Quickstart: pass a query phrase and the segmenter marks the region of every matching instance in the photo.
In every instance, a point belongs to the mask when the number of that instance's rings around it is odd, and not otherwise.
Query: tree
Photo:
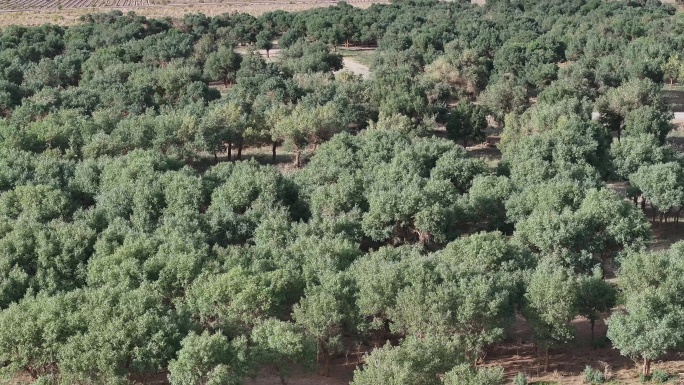
[[[647,252],[636,252],[628,254],[622,262],[618,283],[625,299],[625,307],[611,316],[607,321],[608,327],[608,335],[614,346],[625,356],[642,361],[642,375],[650,376],[651,362],[661,357],[670,350],[680,345],[684,339],[684,329],[682,323],[684,319],[684,304],[681,299],[681,276],[684,271],[681,256],[681,242],[672,246],[671,251]]]
[[[661,144],[665,142],[665,138],[672,129],[671,121],[674,117],[672,113],[659,111],[651,106],[644,106],[629,112],[625,119],[624,128],[626,134],[631,135],[649,134],[658,138]]]
[[[419,258],[418,249],[408,246],[401,246],[396,248],[384,247],[371,253],[355,262],[351,269],[356,284],[358,288],[356,304],[359,310],[360,316],[364,317],[370,328],[389,330],[390,313],[396,306],[397,295],[400,289],[406,285],[406,276],[405,271],[409,260]]]
[[[473,142],[484,139],[484,131],[487,127],[487,111],[482,107],[466,102],[461,102],[450,112],[446,127],[447,133],[450,138],[454,140],[462,140],[465,148],[469,140]]]
[[[43,185],[33,185],[19,186],[13,190],[7,191],[0,195],[0,206],[3,210],[2,216],[13,218],[22,217],[33,221],[46,223],[51,220],[59,218],[64,218],[74,209],[73,204],[66,192],[62,190]]]
[[[667,147],[661,146],[658,138],[653,135],[647,134],[628,136],[619,141],[615,140],[612,144],[610,150],[613,163],[614,173],[621,178],[625,180],[638,171],[640,167],[650,165],[667,162],[675,158],[671,148]]]
[[[272,39],[273,41],[273,35],[270,31],[266,30],[262,30],[257,34],[256,39],[256,46],[258,49],[262,49],[266,51],[267,57],[268,59],[270,56],[270,51],[273,46]]]
[[[237,53],[230,47],[220,47],[217,51],[208,55],[204,69],[204,73],[209,79],[223,82],[225,86],[234,81],[242,60],[242,56]]]
[[[245,359],[246,347],[246,339],[229,340],[221,334],[211,334],[206,331],[199,335],[192,332],[181,341],[181,348],[176,359],[169,362],[169,381],[175,385],[193,385],[197,384],[214,385],[224,384],[233,385],[241,384],[247,372],[249,363]]]
[[[523,311],[531,326],[535,337],[538,353],[544,355],[544,370],[548,371],[548,362],[549,348],[556,344],[568,342],[573,336],[570,322],[577,313],[577,284],[573,274],[547,260],[542,262],[533,272],[525,295],[527,302]]]
[[[380,112],[377,122],[369,122],[368,130],[390,130],[399,132],[403,134],[418,136],[422,136],[427,133],[425,129],[422,125],[417,124],[408,117],[398,113],[392,115],[388,115],[384,112]]]
[[[490,83],[478,99],[483,103],[497,120],[497,121],[502,122],[505,115],[511,112],[521,113],[529,104],[529,102],[526,88],[513,79],[505,79],[494,83]]]
[[[328,377],[331,355],[342,346],[341,336],[345,325],[353,324],[354,315],[349,290],[344,275],[340,274],[330,275],[321,278],[322,285],[308,287],[302,300],[293,308],[292,315],[297,325],[301,325],[311,337],[315,339],[318,347],[317,357],[323,356],[324,362],[324,375]]]
[[[247,115],[244,111],[241,106],[235,103],[213,103],[208,109],[199,126],[199,131],[196,140],[200,149],[207,151],[213,154],[216,161],[217,159],[217,153],[227,149],[228,157],[231,160],[232,146],[234,143],[238,145],[240,153],[243,143],[243,133],[247,124]]]
[[[289,115],[284,116],[276,122],[274,129],[275,136],[283,140],[285,144],[294,148],[294,163],[296,167],[301,167],[301,157],[303,149],[309,144],[319,144],[328,139],[335,133],[343,130],[339,123],[340,121],[335,107],[333,103],[328,103],[322,106],[310,107],[300,104],[293,109]]]
[[[460,97],[464,95],[472,99],[476,97],[486,86],[491,70],[491,59],[479,54],[475,49],[464,49],[460,45],[460,41],[452,41],[444,46],[445,54],[426,66],[423,77],[434,84],[433,89],[438,93],[444,92],[443,98],[453,98]]]
[[[150,284],[145,284],[133,289],[110,285],[98,288],[89,288],[84,291],[84,299],[79,302],[79,312],[71,317],[77,321],[88,320],[80,333],[75,334],[60,346],[58,367],[61,378],[71,383],[86,382],[109,382],[120,381],[128,375],[160,371],[173,356],[180,339],[179,332],[179,323],[176,314],[163,305],[162,297]]]
[[[678,55],[674,55],[669,58],[663,67],[663,71],[665,78],[670,79],[670,85],[674,84],[674,81],[679,79],[682,63]]]
[[[388,342],[380,348],[375,349],[364,357],[364,366],[354,371],[354,378],[350,385],[441,385],[439,375],[448,371],[460,362],[461,349],[457,342],[443,335],[428,335],[424,338],[408,337],[398,346],[394,347]]]
[[[490,175],[479,175],[473,179],[472,185],[468,192],[468,210],[472,216],[475,227],[485,230],[498,230],[505,231],[510,229],[511,225],[507,217],[506,202],[513,193],[513,185],[509,178]]]
[[[287,73],[292,74],[299,73],[322,72],[331,72],[342,68],[342,57],[338,54],[330,52],[327,45],[321,42],[308,43],[300,40],[284,49],[279,52],[279,66]]]
[[[634,173],[629,176],[630,183],[641,191],[643,199],[650,201],[653,208],[653,213],[652,217],[654,221],[659,210],[662,216],[666,220],[672,210],[677,207],[679,210],[675,214],[677,221],[684,205],[684,167],[678,162],[668,162],[642,166]]]
[[[589,273],[598,264],[605,265],[626,250],[632,250],[642,248],[650,235],[650,227],[646,219],[638,209],[618,197],[613,191],[606,189],[597,190],[593,189],[583,193],[584,197],[577,201],[576,210],[569,206],[557,205],[567,199],[578,199],[574,197],[544,197],[539,201],[551,203],[551,207],[541,207],[532,211],[531,215],[517,223],[515,235],[532,248],[579,273]],[[548,194],[572,194],[573,190],[565,191],[558,189],[544,191]]]
[[[311,366],[315,361],[316,346],[314,341],[308,338],[301,329],[294,324],[273,319],[269,319],[254,327],[252,331],[252,339],[255,344],[259,363],[264,364],[273,364],[276,366],[282,385],[287,385],[286,378],[290,375],[293,364],[302,364],[306,367]]]
[[[591,334],[592,342],[594,339],[594,331],[595,321],[599,319],[602,313],[608,312],[616,303],[616,291],[611,284],[603,280],[602,270],[595,269],[592,276],[580,278],[577,293],[578,297],[577,300],[579,315],[583,316],[589,319],[591,326]]]
[[[76,292],[53,296],[41,295],[36,297],[28,296],[0,312],[0,357],[6,364],[0,371],[0,375],[11,376],[19,372],[28,373],[32,378],[37,379],[42,375],[56,374],[59,354],[60,350],[69,338],[78,332],[80,328],[76,322],[79,318],[74,316],[78,311],[81,293]]]
[[[636,110],[642,107],[649,106],[656,112],[668,116],[668,109],[664,102],[661,87],[648,79],[635,79],[626,82],[618,87],[609,89],[606,94],[597,100],[596,104],[596,108],[599,114],[599,121],[610,130],[616,132],[618,140],[620,140],[627,121],[627,117]],[[670,118],[665,120],[669,122]]]
[[[668,350],[677,346],[683,338],[681,321],[684,316],[684,311],[681,307],[672,309],[669,304],[655,293],[644,293],[629,298],[625,310],[614,314],[608,320],[608,337],[612,342],[614,347],[620,350],[621,354],[635,359],[640,358],[642,362],[642,375],[649,377],[651,369],[651,362],[663,356]]]
[[[455,367],[444,375],[442,380],[444,385],[503,385],[505,382],[505,378],[503,368],[499,367],[480,368],[475,369],[470,366],[461,364]]]

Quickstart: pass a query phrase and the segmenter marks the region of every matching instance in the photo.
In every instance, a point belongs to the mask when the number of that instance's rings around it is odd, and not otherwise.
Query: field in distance
[[[107,8],[148,7],[171,6],[180,7],[192,5],[202,6],[223,5],[229,6],[234,5],[239,5],[241,6],[250,5],[254,6],[259,5],[269,6],[305,4],[323,6],[331,4],[336,4],[337,0],[326,0],[320,1],[308,0],[290,1],[276,0],[246,1],[196,0],[0,0],[0,12],[17,12],[31,10],[56,9],[54,10],[68,9],[91,8]],[[349,3],[363,3],[372,1],[355,1],[353,0]]]
[[[281,10],[290,12],[335,5],[340,0],[259,0],[255,1],[243,0],[132,0],[0,0],[0,28],[12,25],[38,25],[48,23],[64,25],[70,25],[78,22],[79,17],[90,13],[107,12],[115,9],[125,12],[133,11],[142,16],[159,18],[164,17],[179,18],[186,14],[195,13],[202,13],[208,16],[215,16],[223,13],[242,12],[257,16],[266,12]],[[347,0],[348,4],[365,9],[374,3],[389,3],[389,0]]]

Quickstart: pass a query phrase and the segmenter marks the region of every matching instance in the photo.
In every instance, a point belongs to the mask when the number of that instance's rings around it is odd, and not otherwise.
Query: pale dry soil
[[[218,3],[184,2],[169,4],[158,4],[141,6],[101,7],[92,7],[61,9],[44,9],[0,11],[0,28],[12,25],[39,25],[48,23],[62,25],[71,25],[79,23],[79,17],[93,13],[108,12],[114,10],[119,10],[125,13],[132,11],[139,15],[151,18],[182,18],[185,14],[202,13],[208,16],[215,16],[225,13],[241,12],[257,16],[267,12],[282,10],[290,12],[299,11],[316,8],[333,6],[337,4],[337,0],[326,0],[322,1],[308,0],[277,1],[273,0],[265,0],[259,2],[241,1]],[[351,5],[361,8],[366,8],[375,3],[389,3],[389,0],[347,0]]]
[[[343,66],[344,66],[342,70],[335,72],[338,73],[343,71],[347,71],[357,75],[359,75],[363,78],[367,78],[370,76],[370,72],[369,67],[365,65],[360,63],[354,59],[349,57],[343,57]]]

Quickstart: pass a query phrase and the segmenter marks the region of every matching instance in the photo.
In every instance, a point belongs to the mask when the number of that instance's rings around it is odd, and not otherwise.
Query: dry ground
[[[607,365],[611,374],[609,385],[640,385],[638,366],[631,360],[622,356],[608,345],[600,348],[595,348],[591,340],[589,321],[580,317],[573,321],[576,338],[572,344],[564,348],[550,351],[548,372],[544,372],[533,345],[530,330],[524,319],[519,317],[507,341],[496,346],[489,351],[484,360],[483,366],[500,366],[504,368],[507,379],[511,381],[520,371],[527,375],[530,384],[545,385],[557,384],[568,385],[577,385],[586,384],[582,372],[587,365],[600,370]],[[353,378],[353,372],[362,362],[364,351],[351,352],[346,356],[342,355],[331,362],[330,375],[326,377],[315,372],[307,372],[299,368],[293,368],[293,374],[288,381],[288,385],[348,385]],[[679,376],[679,380],[673,380],[670,384],[684,384],[684,361],[682,357],[673,355],[664,360],[653,363],[652,369],[660,369]],[[274,367],[265,367],[255,378],[246,380],[246,385],[279,385],[280,381]],[[130,378],[132,384],[159,385],[168,385],[166,372],[150,376]],[[597,321],[595,328],[596,341],[605,336],[606,327],[603,322]],[[28,376],[15,377],[11,385],[27,385],[32,382]]]
[[[47,23],[63,25],[72,25],[78,23],[78,18],[86,14],[118,10],[125,12],[132,11],[139,15],[157,18],[182,18],[184,14],[202,13],[208,16],[215,16],[225,13],[239,12],[251,14],[255,16],[268,12],[278,10],[284,10],[290,12],[337,5],[337,0],[294,0],[290,1],[276,0],[266,0],[255,2],[246,1],[202,2],[190,0],[176,3],[129,6],[107,6],[60,9],[53,8],[47,9],[29,9],[5,11],[0,10],[0,28],[12,25],[39,25]],[[347,0],[351,5],[361,8],[366,8],[375,3],[389,3],[389,0]],[[54,3],[56,0],[44,0],[42,1]]]
[[[582,372],[587,365],[600,370],[607,364],[610,368],[612,384],[629,385],[640,384],[638,368],[633,361],[620,355],[618,351],[608,346],[595,349],[591,340],[590,325],[587,319],[578,317],[573,323],[576,335],[576,339],[570,346],[555,350],[551,350],[549,360],[549,370],[544,372],[532,343],[531,332],[524,319],[518,317],[513,331],[506,342],[494,347],[485,358],[484,366],[503,366],[507,377],[511,381],[519,372],[526,373],[531,384],[559,384],[576,385],[585,384]],[[347,385],[353,377],[353,371],[362,361],[362,354],[351,354],[347,357],[340,357],[332,362],[330,377],[326,377],[313,373],[309,373],[296,369],[292,378],[288,383],[292,385]],[[668,360],[656,362],[653,368],[684,376],[684,360],[676,356],[671,356]],[[255,379],[247,381],[247,385],[264,385],[279,384],[279,380],[273,368],[265,368]],[[594,330],[597,340],[605,336],[606,325],[598,320]],[[682,383],[675,380],[674,384]]]

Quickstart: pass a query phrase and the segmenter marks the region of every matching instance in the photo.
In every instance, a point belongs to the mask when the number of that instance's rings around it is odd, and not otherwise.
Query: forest
[[[274,371],[277,384],[288,384],[294,374],[307,371],[326,379],[332,367],[354,351],[359,355],[350,385],[527,385],[533,371],[549,372],[549,354],[574,347],[576,319],[589,320],[594,348],[614,350],[631,361],[630,372],[642,381],[664,382],[676,375],[657,366],[684,351],[684,241],[653,248],[657,230],[669,226],[683,236],[684,154],[667,140],[675,131],[663,88],[684,81],[684,12],[655,0],[489,0],[481,6],[465,1],[397,0],[360,9],[345,3],[299,12],[272,11],[256,17],[241,12],[212,17],[191,13],[180,19],[151,19],[118,11],[88,15],[72,26],[7,27],[0,32],[0,380],[10,384],[148,384],[158,380],[175,385],[247,385],[264,370]],[[535,364],[515,371],[489,363],[493,348],[511,342],[513,326],[522,322],[530,329],[536,355]],[[349,47],[371,48],[369,77],[344,71],[342,51]],[[500,132],[500,160],[493,163],[470,150],[493,132]],[[618,382],[596,364],[584,370],[585,383]]]

